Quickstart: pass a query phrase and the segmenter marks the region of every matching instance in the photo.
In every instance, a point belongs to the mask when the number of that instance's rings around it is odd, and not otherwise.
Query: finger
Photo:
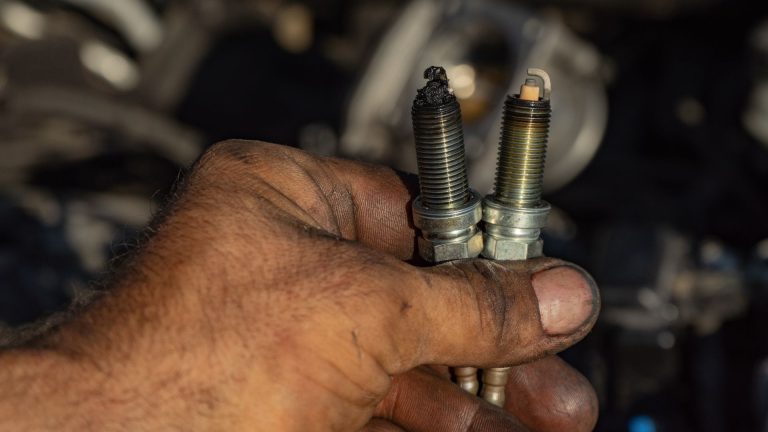
[[[395,424],[383,419],[378,418],[374,418],[367,424],[362,428],[360,432],[405,432],[405,430]]]
[[[326,159],[327,164],[348,191],[355,203],[354,207],[348,210],[349,218],[354,224],[356,232],[355,240],[375,249],[391,254],[402,259],[411,259],[417,255],[417,232],[412,223],[411,202],[418,194],[418,179],[416,175],[401,173],[388,168],[338,159]],[[337,208],[344,208],[344,202],[334,202]]]
[[[391,275],[396,285],[387,289],[387,294],[398,307],[380,308],[387,320],[372,325],[369,346],[390,368],[389,373],[400,373],[422,364],[443,364],[454,366],[498,367],[519,364],[559,352],[582,338],[594,324],[599,307],[599,297],[594,282],[582,269],[558,260],[544,258],[535,260],[503,263],[484,260],[469,260],[423,269],[411,267],[409,271]],[[393,345],[382,344],[382,340],[391,340]]]
[[[415,257],[416,232],[411,222],[410,203],[417,194],[418,185],[416,176],[399,173],[384,167],[333,158],[322,158],[289,147],[253,141],[231,140],[214,145],[201,159],[195,167],[193,178],[204,177],[203,183],[223,182],[222,187],[231,192],[237,184],[266,199],[281,210],[317,227],[349,240],[358,241],[367,246],[403,259]]]
[[[416,359],[417,363],[488,367],[516,365],[559,352],[584,337],[595,322],[599,305],[599,298],[595,284],[589,276],[579,268],[553,259],[502,263],[479,260],[467,261],[421,270],[426,282],[414,291],[415,301],[425,306],[426,321],[419,326],[424,345],[420,351],[421,357]]]
[[[447,432],[488,431],[527,431],[524,425],[509,413],[465,392],[451,382],[422,369],[416,369],[394,377],[391,389],[385,398],[376,408],[375,415],[382,417],[410,432],[420,432],[443,431]]]
[[[452,378],[451,368],[447,366],[441,365],[426,365],[423,367],[429,370],[436,375],[443,378],[447,380],[451,380]]]
[[[576,432],[593,430],[597,421],[598,405],[596,394],[586,378],[557,356],[550,356],[540,360],[511,368],[509,379],[506,389],[506,401],[505,408],[531,429],[542,432],[567,430]]]

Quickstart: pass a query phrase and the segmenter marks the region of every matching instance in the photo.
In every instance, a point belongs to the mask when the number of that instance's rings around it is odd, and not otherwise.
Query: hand
[[[588,382],[553,354],[580,340],[594,324],[600,304],[594,282],[579,268],[554,259],[502,263],[479,259],[425,267],[412,266],[416,233],[410,224],[409,203],[416,191],[390,169],[334,159],[318,158],[290,148],[254,142],[233,141],[216,145],[202,157],[180,188],[177,198],[154,223],[151,237],[119,271],[108,294],[32,345],[2,353],[0,371],[6,390],[0,398],[0,430],[288,430],[399,431],[592,430],[596,419],[596,399]],[[449,381],[446,367],[426,367],[430,364],[485,367],[513,365],[504,411],[462,391]]]

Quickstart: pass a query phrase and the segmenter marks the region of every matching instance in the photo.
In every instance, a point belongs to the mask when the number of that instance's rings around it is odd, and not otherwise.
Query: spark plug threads
[[[425,71],[424,76],[428,81],[426,86],[418,91],[412,110],[412,117],[416,148],[422,203],[425,207],[434,210],[448,210],[460,208],[469,200],[469,187],[467,179],[463,132],[460,107],[448,84],[448,80],[444,69],[432,66]]]
[[[526,100],[519,97],[508,96],[504,107],[503,122],[494,190],[494,199],[501,204],[519,208],[538,207],[542,194],[544,169],[551,112],[549,99],[535,100]]]
[[[441,67],[432,66],[423,73],[428,83],[419,90],[413,104],[412,116],[421,194],[413,201],[414,224],[422,231],[418,242],[421,256],[434,263],[477,257],[482,250],[482,235],[476,227],[482,216],[480,195],[469,188],[466,171],[466,161],[460,107],[448,84],[448,80],[445,70]]]

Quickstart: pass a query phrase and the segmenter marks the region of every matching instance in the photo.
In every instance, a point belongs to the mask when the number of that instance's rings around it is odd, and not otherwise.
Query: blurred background
[[[768,3],[764,1],[672,0],[437,1],[433,0],[0,0],[0,321],[13,328],[65,307],[72,296],[127,250],[182,171],[210,144],[226,138],[262,139],[318,153],[373,161],[416,172],[409,109],[425,66],[445,65],[463,111],[471,184],[483,193],[491,188],[503,97],[520,83],[528,66],[547,69],[553,79],[553,123],[545,186],[553,209],[545,240],[547,254],[571,260],[592,271],[602,290],[604,310],[594,333],[563,356],[586,375],[596,387],[602,407],[598,431],[768,431]]]

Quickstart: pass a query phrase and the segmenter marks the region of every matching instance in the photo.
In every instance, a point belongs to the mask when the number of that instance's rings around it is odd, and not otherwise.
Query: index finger
[[[418,194],[418,176],[396,171],[389,168],[334,158],[329,158],[324,160],[349,192],[355,203],[352,216],[357,234],[356,240],[367,246],[393,255],[402,259],[411,259],[417,255],[417,232],[412,223],[411,212],[411,203]]]
[[[397,172],[386,167],[339,159],[316,156],[294,148],[254,141],[231,140],[214,145],[199,161],[193,174],[208,173],[207,181],[224,181],[229,191],[234,183],[244,188],[252,195],[266,197],[267,201],[308,223],[333,234],[405,260],[416,257],[416,231],[411,222],[410,203],[418,193],[417,176]]]

